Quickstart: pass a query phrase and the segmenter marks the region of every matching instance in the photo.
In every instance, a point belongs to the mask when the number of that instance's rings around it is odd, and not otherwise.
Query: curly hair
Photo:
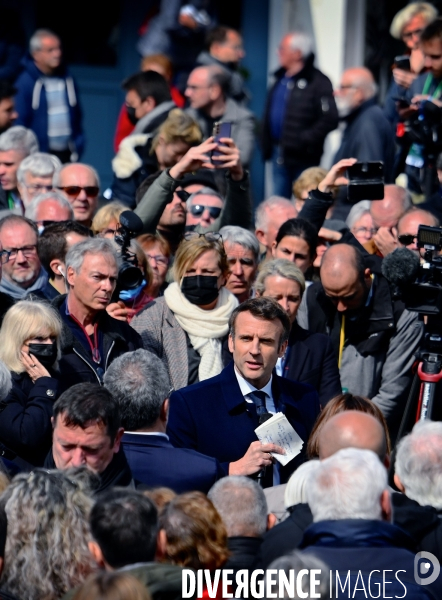
[[[82,583],[94,571],[88,544],[91,539],[88,522],[92,501],[88,496],[84,478],[75,478],[73,471],[48,471],[37,468],[34,472],[18,474],[0,498],[0,503],[5,507],[8,523],[5,556],[5,566],[2,576],[2,588],[17,597],[29,600],[55,600],[63,596],[66,592]]]
[[[160,517],[160,529],[164,530],[167,540],[165,556],[166,560],[178,565],[195,569],[208,569],[212,571],[223,566],[229,556],[227,545],[227,532],[220,516],[212,503],[203,493],[194,491],[182,494],[175,497],[164,509]]]

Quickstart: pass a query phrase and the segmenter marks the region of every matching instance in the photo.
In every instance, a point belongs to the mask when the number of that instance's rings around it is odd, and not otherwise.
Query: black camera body
[[[140,286],[143,280],[143,275],[138,266],[138,261],[136,255],[128,251],[131,241],[140,234],[143,228],[143,224],[140,218],[132,211],[128,210],[121,213],[119,220],[120,225],[115,235],[114,240],[121,248],[120,255],[122,260],[119,269],[117,284],[117,290],[133,290]]]
[[[349,183],[347,189],[347,197],[352,203],[362,200],[382,200],[384,197],[384,184],[383,163],[379,161],[372,161],[370,162],[358,162],[347,169]]]

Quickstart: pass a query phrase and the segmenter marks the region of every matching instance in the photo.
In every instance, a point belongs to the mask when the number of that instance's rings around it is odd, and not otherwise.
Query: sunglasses
[[[202,237],[209,241],[222,243],[222,235],[218,232],[214,232],[202,233],[194,231],[189,231],[184,234],[184,241],[188,241]]]
[[[417,240],[417,235],[408,234],[398,235],[398,240],[401,245],[406,246],[410,245],[411,244],[416,240]]]
[[[87,186],[83,187],[77,186],[65,186],[63,187],[58,187],[57,189],[64,191],[68,196],[74,199],[77,197],[83,189],[87,197],[94,198],[98,197],[99,190],[99,186]]]
[[[187,202],[188,198],[192,195],[190,193],[184,190],[176,190],[175,192],[182,202]]]
[[[195,204],[190,207],[190,211],[193,216],[201,216],[206,208],[209,211],[210,217],[216,219],[220,214],[222,209],[218,207],[212,207],[199,204]]]

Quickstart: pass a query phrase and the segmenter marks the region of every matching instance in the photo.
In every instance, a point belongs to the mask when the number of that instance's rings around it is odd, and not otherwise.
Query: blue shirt
[[[287,98],[293,86],[293,78],[284,76],[275,86],[271,99],[269,115],[270,132],[273,142],[279,143],[282,133]]]

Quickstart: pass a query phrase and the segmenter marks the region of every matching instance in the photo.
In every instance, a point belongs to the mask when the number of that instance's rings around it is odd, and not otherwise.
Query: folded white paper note
[[[282,447],[287,452],[283,455],[274,453],[271,455],[284,466],[299,454],[303,445],[303,441],[291,425],[283,413],[276,413],[269,419],[255,430],[256,435],[262,444],[273,443]]]

